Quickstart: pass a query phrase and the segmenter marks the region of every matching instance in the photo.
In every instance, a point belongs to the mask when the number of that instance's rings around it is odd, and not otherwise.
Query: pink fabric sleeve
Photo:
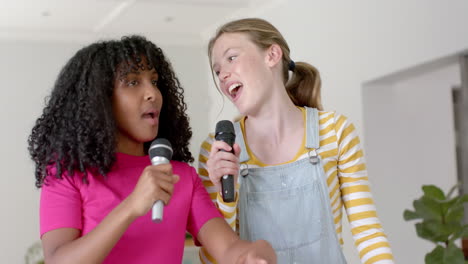
[[[222,216],[215,206],[206,190],[201,181],[200,178],[193,167],[190,167],[190,174],[192,178],[193,182],[193,189],[191,206],[188,218],[187,231],[192,234],[196,245],[200,245],[196,238],[202,226],[209,220],[213,218],[218,217],[222,218]]]
[[[42,187],[40,201],[40,236],[49,231],[60,228],[75,228],[81,230],[82,228],[82,207],[81,196],[78,188],[77,188],[74,180],[80,176],[69,177],[65,176],[61,179],[57,179],[55,175],[46,177],[46,182]]]

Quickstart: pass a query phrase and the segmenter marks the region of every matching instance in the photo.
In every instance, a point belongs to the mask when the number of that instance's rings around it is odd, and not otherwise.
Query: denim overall
[[[341,247],[338,241],[332,214],[327,184],[320,158],[315,150],[319,148],[319,141],[318,110],[311,108],[306,108],[306,147],[310,150],[307,157],[291,163],[261,168],[249,168],[245,163],[249,159],[239,122],[235,123],[236,136],[236,142],[241,148],[239,181],[241,185],[239,192],[239,204],[240,238],[251,241],[263,239],[271,243],[277,254],[278,263],[283,264],[309,263],[328,264],[337,264],[346,263]]]

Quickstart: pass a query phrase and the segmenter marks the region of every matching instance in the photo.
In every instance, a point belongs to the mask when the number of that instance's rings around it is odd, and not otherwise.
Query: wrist
[[[133,222],[136,218],[140,217],[139,216],[135,210],[134,211],[135,208],[132,204],[131,196],[128,196],[127,198],[123,200],[119,206],[119,215],[123,218],[120,218],[126,221]]]

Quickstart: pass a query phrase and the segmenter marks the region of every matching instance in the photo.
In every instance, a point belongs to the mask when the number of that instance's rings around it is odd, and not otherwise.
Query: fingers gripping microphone
[[[152,165],[158,165],[165,164],[169,163],[172,157],[173,153],[171,144],[168,140],[163,138],[160,138],[153,141],[149,149],[149,155]],[[152,220],[157,223],[161,222],[163,218],[163,209],[164,205],[163,201],[159,200],[153,204],[152,211]]]
[[[215,139],[221,141],[226,142],[232,148],[235,140],[235,133],[233,125],[231,121],[227,120],[223,120],[216,123]],[[234,179],[233,175],[224,175],[221,179],[223,202],[232,202],[235,200],[235,196]],[[232,149],[231,153],[234,153],[233,149]]]

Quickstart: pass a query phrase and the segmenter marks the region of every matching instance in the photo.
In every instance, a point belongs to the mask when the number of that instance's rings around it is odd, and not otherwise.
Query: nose
[[[230,75],[230,73],[228,71],[224,70],[222,72],[221,70],[218,77],[221,83],[222,82],[223,82],[227,80],[227,79]]]
[[[156,99],[156,88],[150,83],[146,83],[144,89],[144,99],[148,101],[155,101]]]

